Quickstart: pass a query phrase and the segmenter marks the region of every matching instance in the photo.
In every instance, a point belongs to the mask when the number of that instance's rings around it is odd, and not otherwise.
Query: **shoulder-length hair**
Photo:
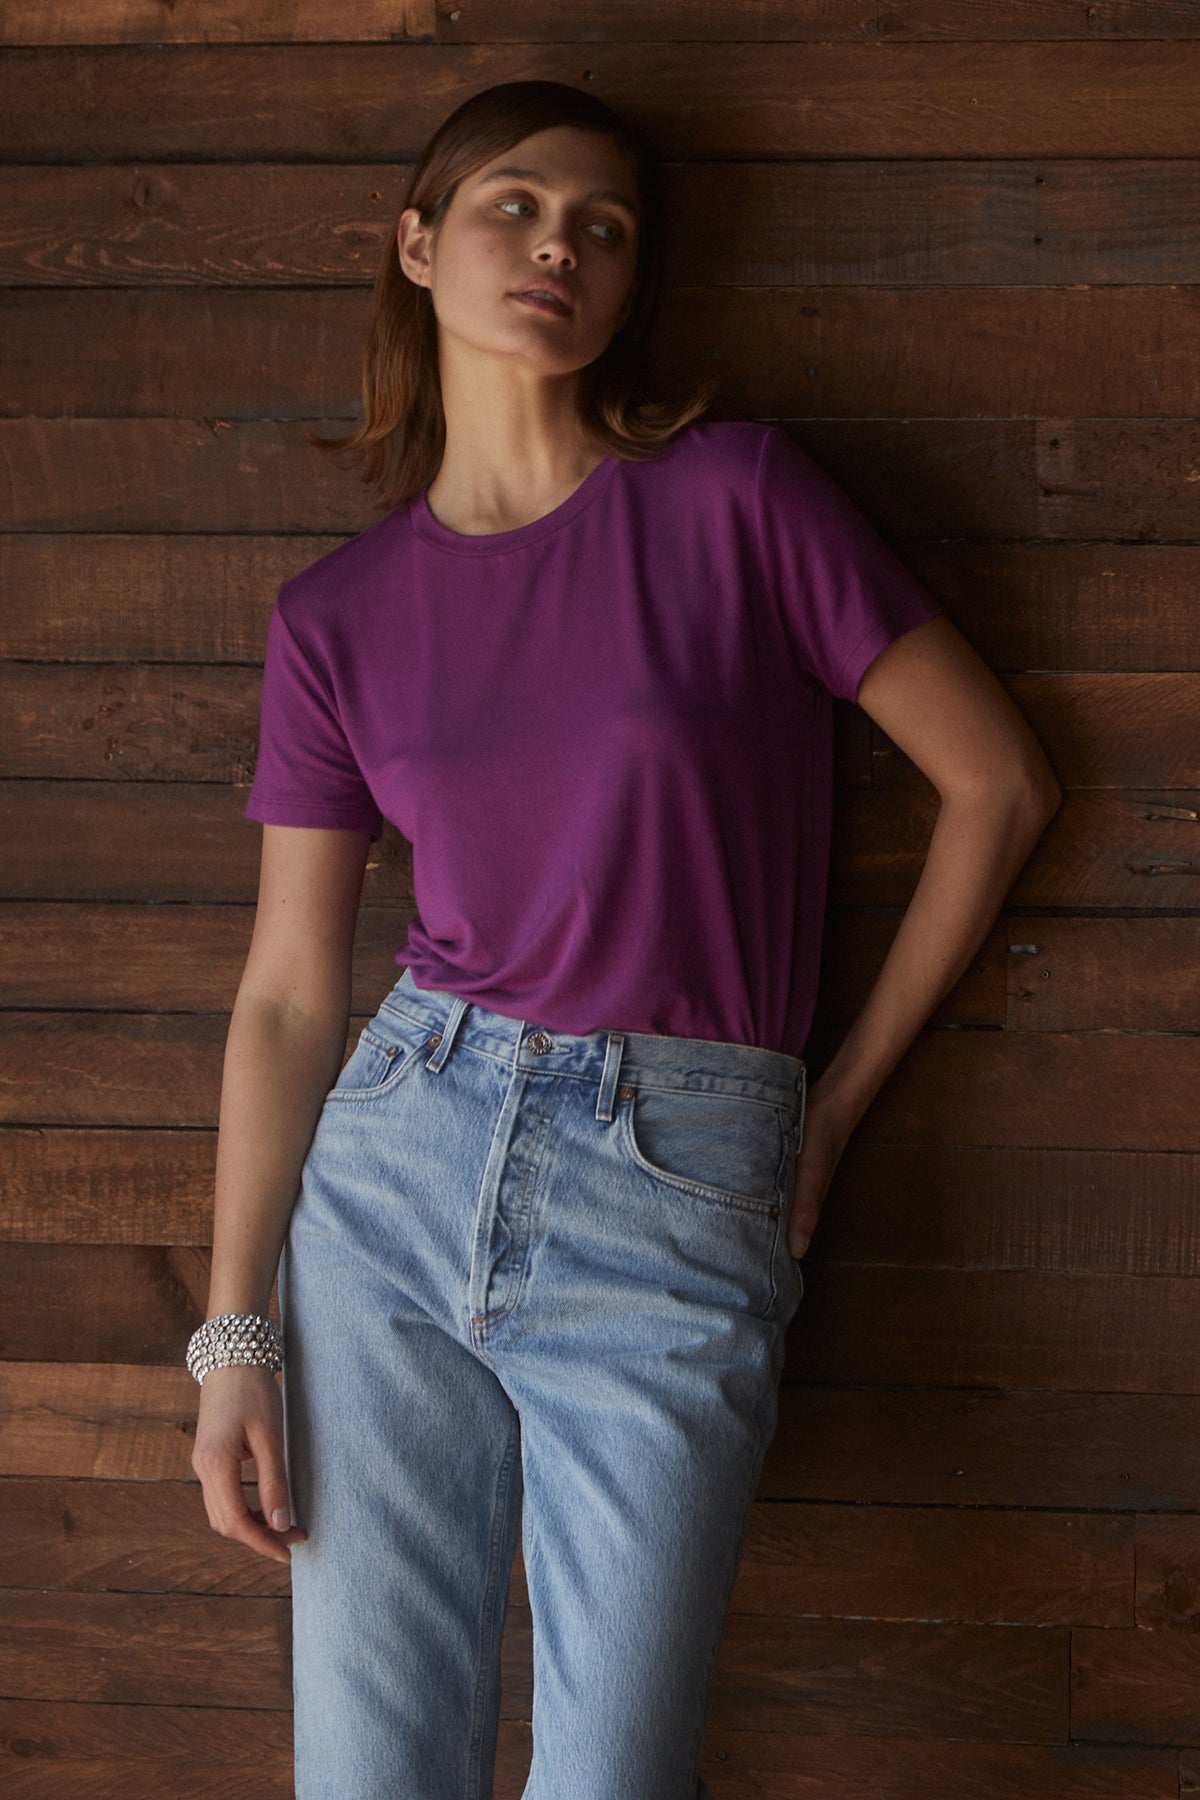
[[[624,118],[595,96],[554,80],[525,80],[494,85],[469,97],[436,129],[415,167],[400,211],[415,206],[424,225],[439,226],[462,179],[534,132],[566,124],[609,136],[628,157],[635,177],[639,211],[632,311],[600,356],[580,371],[579,398],[583,422],[614,452],[634,460],[651,460],[674,435],[710,406],[719,383],[716,377],[703,378],[688,398],[672,401],[651,396],[643,353],[658,299],[665,221],[656,163],[646,143]],[[308,432],[309,441],[321,449],[344,452],[359,463],[363,481],[378,488],[383,509],[398,507],[431,482],[444,455],[445,425],[437,357],[437,323],[430,290],[411,281],[401,267],[396,239],[398,214],[375,277],[372,314],[362,367],[363,418],[349,437],[331,438]]]

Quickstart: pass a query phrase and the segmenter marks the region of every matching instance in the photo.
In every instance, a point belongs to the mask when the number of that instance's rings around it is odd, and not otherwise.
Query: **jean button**
[[[544,1055],[553,1048],[553,1041],[545,1031],[539,1029],[531,1033],[527,1040],[527,1046],[534,1055]]]

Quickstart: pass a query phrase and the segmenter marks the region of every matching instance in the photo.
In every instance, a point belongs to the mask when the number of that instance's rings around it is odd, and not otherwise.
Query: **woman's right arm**
[[[206,1319],[230,1312],[266,1313],[302,1170],[323,1103],[341,1068],[349,1020],[352,948],[369,840],[368,832],[264,825],[258,901],[251,943],[231,1016],[224,1058],[217,1145],[212,1264]],[[288,1544],[307,1535],[300,1525],[270,1529],[271,1514],[289,1504],[284,1464],[281,1393],[272,1371],[253,1364],[211,1369],[202,1385],[192,1466],[202,1483],[206,1511],[212,1528],[280,1561],[289,1561]],[[250,1513],[242,1492],[241,1464],[252,1456],[256,1465],[261,1511]]]

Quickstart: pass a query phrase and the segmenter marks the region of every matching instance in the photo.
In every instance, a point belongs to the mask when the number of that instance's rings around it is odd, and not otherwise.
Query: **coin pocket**
[[[392,1091],[415,1064],[426,1041],[425,1032],[414,1024],[408,1032],[389,1021],[383,1030],[377,1020],[361,1029],[356,1045],[326,1099],[335,1101],[368,1099]]]

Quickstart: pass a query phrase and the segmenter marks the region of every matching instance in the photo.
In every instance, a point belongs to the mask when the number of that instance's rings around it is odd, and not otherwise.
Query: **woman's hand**
[[[270,1368],[251,1364],[233,1364],[209,1370],[202,1385],[192,1466],[201,1483],[209,1524],[222,1535],[240,1540],[259,1553],[286,1563],[290,1562],[289,1545],[308,1536],[298,1524],[272,1529],[266,1521],[279,1509],[290,1508],[285,1469],[281,1391]],[[254,1458],[261,1510],[250,1511],[243,1495],[241,1465]]]
[[[818,1221],[827,1191],[852,1129],[835,1109],[823,1099],[815,1086],[807,1095],[801,1148],[797,1158],[795,1193],[788,1231],[789,1252],[798,1259],[805,1254]]]

